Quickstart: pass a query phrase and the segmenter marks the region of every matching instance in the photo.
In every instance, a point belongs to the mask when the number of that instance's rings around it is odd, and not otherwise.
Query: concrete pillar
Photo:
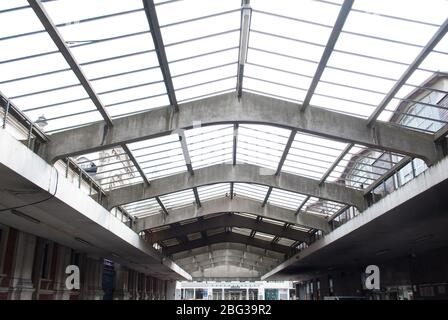
[[[104,293],[102,289],[102,278],[103,264],[103,260],[93,257],[86,257],[83,270],[80,271],[84,273],[84,283],[81,285],[82,299],[87,300],[102,300]]]
[[[36,237],[32,235],[20,231],[16,231],[17,233],[15,248],[13,255],[13,265],[9,287],[9,299],[14,300],[31,300],[35,289],[33,285],[32,278],[33,265],[36,242]]]
[[[72,290],[67,289],[65,282],[68,275],[65,272],[67,266],[71,264],[71,249],[60,245],[57,245],[57,255],[58,257],[56,267],[54,283],[54,288],[55,292],[54,296],[56,300],[69,300],[72,293],[74,293]],[[75,294],[79,295],[79,291]]]
[[[167,280],[166,283],[166,300],[175,300],[176,296],[176,281],[172,280]]]
[[[114,301],[115,300],[129,300],[130,298],[130,294],[128,290],[128,274],[129,270],[125,267],[116,263],[115,264],[115,269],[116,273],[115,280],[115,288],[113,296]]]

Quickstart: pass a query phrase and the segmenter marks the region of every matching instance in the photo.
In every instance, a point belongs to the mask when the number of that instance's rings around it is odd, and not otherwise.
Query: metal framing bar
[[[301,107],[301,110],[307,108],[309,104],[320,79],[323,73],[327,63],[334,49],[337,40],[339,36],[352,7],[354,0],[345,0],[342,5],[336,21],[322,55],[310,86]]]
[[[288,154],[292,144],[294,141],[297,132],[296,130],[292,130],[290,135],[285,146],[283,153],[280,160],[279,161],[277,169],[275,174],[278,175],[279,175],[282,169],[284,163]]]
[[[90,83],[89,79],[84,74],[76,60],[57,29],[41,3],[40,0],[28,0],[28,2],[43,25],[57,47],[86,91],[88,95],[104,119],[108,126],[112,127],[113,125],[112,120]]]
[[[192,188],[194,194],[195,200],[197,207],[201,207],[202,206],[201,203],[199,195],[197,188],[198,187],[193,187],[195,188]]]
[[[163,41],[161,32],[155,7],[153,0],[142,0],[149,25],[154,44],[161,69],[165,83],[166,88],[170,103],[174,110],[178,112],[178,104],[172,80],[168,62]]]
[[[233,131],[233,144],[232,159],[233,165],[236,165],[237,161],[237,151],[238,133],[238,129],[239,125],[240,124],[236,123],[232,126],[234,126]]]
[[[167,217],[169,214],[166,208],[162,202],[159,197],[155,197],[155,198],[157,202],[161,208],[163,212]]]
[[[296,212],[296,215],[301,214],[299,213],[303,210],[302,209],[310,198],[312,197],[308,196],[303,200],[303,201],[299,207]]]
[[[268,201],[270,195],[273,189],[273,188],[274,187],[270,186],[261,205],[261,207],[265,207]]]
[[[133,153],[126,144],[123,144],[122,147],[123,149],[126,153],[136,169],[137,169],[145,184],[149,185],[150,183],[145,173]]]
[[[414,72],[431,52],[433,49],[445,35],[448,31],[448,19],[446,19],[424,48],[421,51],[412,63],[408,67],[404,73],[384,98],[367,120],[367,124],[370,126],[374,124],[376,120],[387,106],[400,89],[412,75]]]
[[[354,145],[353,143],[349,143],[342,151],[339,156],[335,159],[333,163],[324,174],[321,178],[319,182],[319,184],[323,184],[328,177],[329,177],[333,170],[337,167],[339,163],[349,152]]]
[[[242,0],[241,14],[240,33],[240,43],[238,57],[239,57],[237,73],[237,86],[236,88],[238,97],[242,96],[243,83],[244,75],[244,66],[246,61],[241,61],[241,49],[246,50],[246,54],[247,54],[248,48],[249,38],[246,39],[246,48],[243,48],[243,41],[242,43],[243,36],[243,32],[246,31],[242,29],[244,28],[243,21],[243,17],[244,9],[248,9],[248,7],[250,11],[249,24],[247,27],[249,30],[247,30],[248,34],[248,38],[250,34],[250,24],[251,20],[252,10],[250,7],[250,0]]]
[[[181,144],[182,151],[185,161],[188,172],[192,175],[194,175],[194,171],[192,165],[187,143],[184,130],[179,130],[178,132],[180,144]]]

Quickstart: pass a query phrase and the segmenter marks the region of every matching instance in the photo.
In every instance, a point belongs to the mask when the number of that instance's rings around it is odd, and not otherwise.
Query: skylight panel
[[[249,236],[251,234],[251,230],[245,228],[233,227],[232,230],[232,232],[246,236]]]
[[[136,202],[129,204],[123,205],[123,208],[130,214],[135,217],[141,218],[150,216],[160,214],[162,213],[162,209],[154,198],[150,199]]]
[[[351,187],[364,189],[382,177],[385,173],[396,165],[399,161],[403,159],[403,155],[368,148],[363,146],[355,145],[349,151],[337,165],[326,180],[329,181],[343,183]]]
[[[160,196],[160,199],[164,205],[167,210],[173,209],[177,209],[183,207],[192,205],[196,202],[195,201],[194,195],[192,189],[187,189],[189,190],[178,191],[180,192],[171,193],[166,195]]]
[[[236,75],[232,75],[221,79],[217,79],[207,82],[200,83],[195,85],[178,88],[176,91],[176,96],[178,97],[179,101],[183,101],[190,100],[196,97],[202,97],[212,93],[221,91],[225,91],[235,86]]]
[[[183,20],[197,19],[201,17],[218,14],[233,10],[238,10],[242,3],[238,0],[220,1],[215,3],[207,0],[195,0],[191,1],[177,1],[161,5],[157,5],[156,8],[160,26],[176,23]]]
[[[189,73],[172,76],[173,80],[173,84],[175,88],[180,88],[199,84],[205,82],[209,82],[218,79],[227,78],[235,75],[236,65],[236,61],[220,66],[203,69],[195,70]]]
[[[178,76],[183,74],[197,71],[216,66],[218,62],[223,64],[232,63],[236,63],[238,59],[238,46],[231,46],[222,50],[208,51],[202,55],[195,54],[191,54],[182,58],[170,61],[170,70],[174,79]]]
[[[137,169],[122,148],[116,147],[117,148],[108,149],[93,153],[87,154],[78,157],[73,161],[75,162],[86,170],[86,172],[106,190],[114,189],[143,181]]]
[[[180,137],[176,134],[169,135],[130,144],[128,146],[140,164],[141,167],[150,180],[167,176],[186,171],[186,165],[179,138]]]
[[[31,8],[25,8],[25,9],[0,12],[1,16],[0,23],[0,39],[17,35],[43,30],[43,28],[39,20],[36,16]],[[0,2],[0,10],[7,10],[15,7],[24,6],[28,6],[28,1],[21,1],[23,2],[16,1],[4,0]],[[27,22],[25,23],[18,23],[19,21],[22,22]]]
[[[273,2],[261,0],[252,0],[251,5],[254,10],[258,10],[291,17],[298,19],[312,20],[317,23],[324,23],[333,25],[336,20],[340,7],[339,5],[342,4],[342,0],[335,1],[336,5],[330,5],[327,3],[317,1],[307,0],[298,1],[292,0],[282,0]]]
[[[271,241],[275,238],[273,237],[275,236],[264,233],[258,232],[255,234],[255,238],[266,241]]]
[[[366,11],[372,14],[376,13],[378,15],[387,15],[405,19],[410,19],[420,21],[424,23],[435,24],[441,24],[446,18],[446,12],[448,12],[448,6],[447,2],[442,0],[420,1],[414,1],[398,0],[385,3],[380,1],[356,0],[352,9]]]
[[[201,202],[208,200],[227,197],[230,191],[230,184],[226,183],[218,183],[220,184],[215,184],[211,185],[203,186],[197,188],[199,196]]]
[[[221,125],[217,126],[210,126],[194,128],[185,131],[186,140],[193,168],[196,169],[220,163],[228,163],[232,161],[233,139],[233,125]]]
[[[333,215],[338,212],[342,209],[346,207],[346,205],[344,204],[334,202],[322,199],[314,198],[316,197],[311,197],[306,203],[302,209],[304,212],[328,217]]]
[[[57,1],[49,1],[43,2],[45,8],[51,16],[55,24],[73,22],[88,18],[106,15],[118,14],[126,11],[142,9],[142,2],[138,0],[129,0],[125,1],[117,0],[108,0],[107,4],[102,1],[80,0],[59,0]]]
[[[286,246],[292,246],[295,242],[295,241],[290,239],[284,238],[279,238],[279,240],[277,242],[278,244]]]
[[[248,163],[272,169],[276,169],[280,159],[284,151],[284,148],[290,134],[290,130],[269,126],[243,124],[238,127],[237,160],[239,162]]]
[[[306,196],[301,194],[295,193],[280,189],[274,188],[271,193],[268,199],[268,203],[272,204],[272,205],[281,207],[293,210],[297,210],[302,203],[306,198]]]
[[[256,200],[262,202],[267,194],[268,188],[267,186],[243,183],[235,183],[234,185],[234,189],[235,197],[249,198],[250,199]]]
[[[282,168],[283,171],[308,177],[316,179],[320,179],[341,153],[347,144],[299,132],[296,135]]]

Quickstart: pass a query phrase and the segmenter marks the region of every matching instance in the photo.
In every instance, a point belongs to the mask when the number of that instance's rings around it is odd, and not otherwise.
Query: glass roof
[[[26,0],[2,0],[0,6],[0,92],[34,122],[43,116],[48,124],[40,127],[49,134],[108,119],[98,111],[101,105],[113,119],[169,105],[175,101],[181,109],[183,103],[225,93],[254,93],[301,104],[308,98],[311,106],[375,121],[385,121],[401,127],[431,134],[438,133],[448,124],[448,37],[446,33],[448,2],[443,0],[395,1],[356,0],[351,8],[326,62],[322,59],[344,0],[219,1],[193,0],[154,0],[158,23],[152,31],[142,0],[119,1],[65,0],[41,1],[49,19],[86,79],[81,79],[63,52]],[[365,189],[373,186],[407,157],[403,155],[289,129],[250,123],[222,123],[213,125],[194,127],[181,132],[127,144],[71,158],[84,167],[88,164],[96,168],[92,176],[106,191],[176,175],[187,175],[206,167],[227,163],[255,165],[278,174],[285,173],[307,177],[321,182],[340,183],[350,188]],[[197,199],[203,202],[232,195],[294,211],[332,217],[345,208],[344,204],[256,184],[227,182],[201,186],[121,206],[133,217],[143,217],[198,204]],[[443,30],[440,41],[431,47],[433,36]],[[249,235],[273,241],[269,236],[249,231]],[[274,239],[279,244],[292,245],[289,239]],[[421,53],[426,54],[420,63],[414,63]],[[201,234],[191,234],[189,240],[197,239]],[[164,245],[178,244],[176,239]],[[248,232],[234,227],[234,232]],[[94,102],[92,91],[100,102]],[[160,35],[160,42],[152,40]]]

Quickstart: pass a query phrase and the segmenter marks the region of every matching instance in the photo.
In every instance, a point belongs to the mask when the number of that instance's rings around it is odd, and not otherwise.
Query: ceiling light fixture
[[[242,15],[241,30],[240,49],[239,65],[244,65],[246,61],[247,57],[248,45],[250,26],[252,10],[249,4],[245,3],[242,7]]]
[[[34,223],[39,224],[41,223],[41,221],[30,216],[24,213],[14,209],[12,209],[11,212],[13,214]]]

